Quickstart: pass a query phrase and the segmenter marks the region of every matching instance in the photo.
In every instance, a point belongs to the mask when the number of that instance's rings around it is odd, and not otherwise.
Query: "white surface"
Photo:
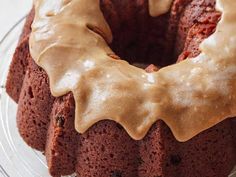
[[[0,41],[3,37],[13,25],[29,11],[32,5],[32,0],[0,0],[0,22],[1,26],[0,31]]]

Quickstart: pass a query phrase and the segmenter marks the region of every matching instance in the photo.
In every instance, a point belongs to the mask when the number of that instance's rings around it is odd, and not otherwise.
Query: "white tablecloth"
[[[0,27],[0,40],[1,40],[11,27],[21,18],[25,15],[27,14],[27,13],[30,9],[32,5],[32,0],[0,0]]]

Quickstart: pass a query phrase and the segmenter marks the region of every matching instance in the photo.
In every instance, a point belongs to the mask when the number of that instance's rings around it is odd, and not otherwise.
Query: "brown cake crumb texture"
[[[116,123],[108,120],[99,122],[82,135],[76,132],[74,128],[74,113],[75,105],[72,93],[55,99],[50,92],[48,78],[44,70],[36,65],[30,56],[28,43],[30,28],[34,15],[33,9],[28,17],[22,34],[11,64],[6,86],[7,92],[18,104],[17,123],[20,134],[28,145],[45,153],[51,175],[55,177],[75,173],[81,177],[209,177],[227,177],[236,162],[236,123],[235,118],[226,120],[184,143],[177,142],[170,130],[163,121],[157,121],[143,140],[137,141],[131,139],[122,127]],[[111,47],[120,58],[126,59],[131,63],[143,63],[155,64],[148,67],[146,71],[151,73],[159,69],[153,65],[164,66],[181,60],[199,55],[199,44],[207,37],[213,33],[220,17],[219,13],[215,11],[215,0],[175,0],[170,13],[154,18],[149,16],[147,0],[101,0],[101,8],[112,30],[114,39]]]

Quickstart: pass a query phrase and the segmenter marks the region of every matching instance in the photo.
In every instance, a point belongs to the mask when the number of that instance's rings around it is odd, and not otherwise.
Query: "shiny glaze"
[[[78,132],[82,133],[98,121],[106,119],[113,120],[122,125],[131,137],[138,140],[143,138],[154,122],[161,118],[169,126],[177,140],[186,141],[201,132],[230,117],[236,116],[236,17],[236,0],[216,0],[216,9],[222,12],[222,17],[214,33],[200,44],[201,54],[194,58],[161,69],[157,72],[148,73],[141,69],[133,66],[123,60],[117,60],[111,57],[113,52],[106,44],[112,41],[111,31],[100,9],[99,0],[35,0],[36,14],[30,39],[30,52],[36,63],[46,71],[50,80],[50,86],[52,94],[57,97],[72,91],[76,102],[75,126]]]

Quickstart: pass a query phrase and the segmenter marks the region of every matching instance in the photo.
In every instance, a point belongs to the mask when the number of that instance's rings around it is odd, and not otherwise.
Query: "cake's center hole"
[[[113,36],[113,41],[110,46],[115,53],[122,59],[127,61],[131,64],[141,68],[145,68],[151,64],[154,64],[155,66],[162,67],[174,63],[172,55],[172,47],[169,45],[167,45],[166,33],[168,25],[168,14],[154,18],[150,16],[148,11],[147,4],[148,0],[143,8],[141,5],[142,9],[137,8],[134,3],[129,3],[129,7],[126,7],[124,2],[124,7],[120,6],[120,0],[116,8],[115,8],[113,13],[110,8],[101,6],[101,10],[102,10],[107,21],[111,29]],[[113,1],[114,5],[117,1]]]

